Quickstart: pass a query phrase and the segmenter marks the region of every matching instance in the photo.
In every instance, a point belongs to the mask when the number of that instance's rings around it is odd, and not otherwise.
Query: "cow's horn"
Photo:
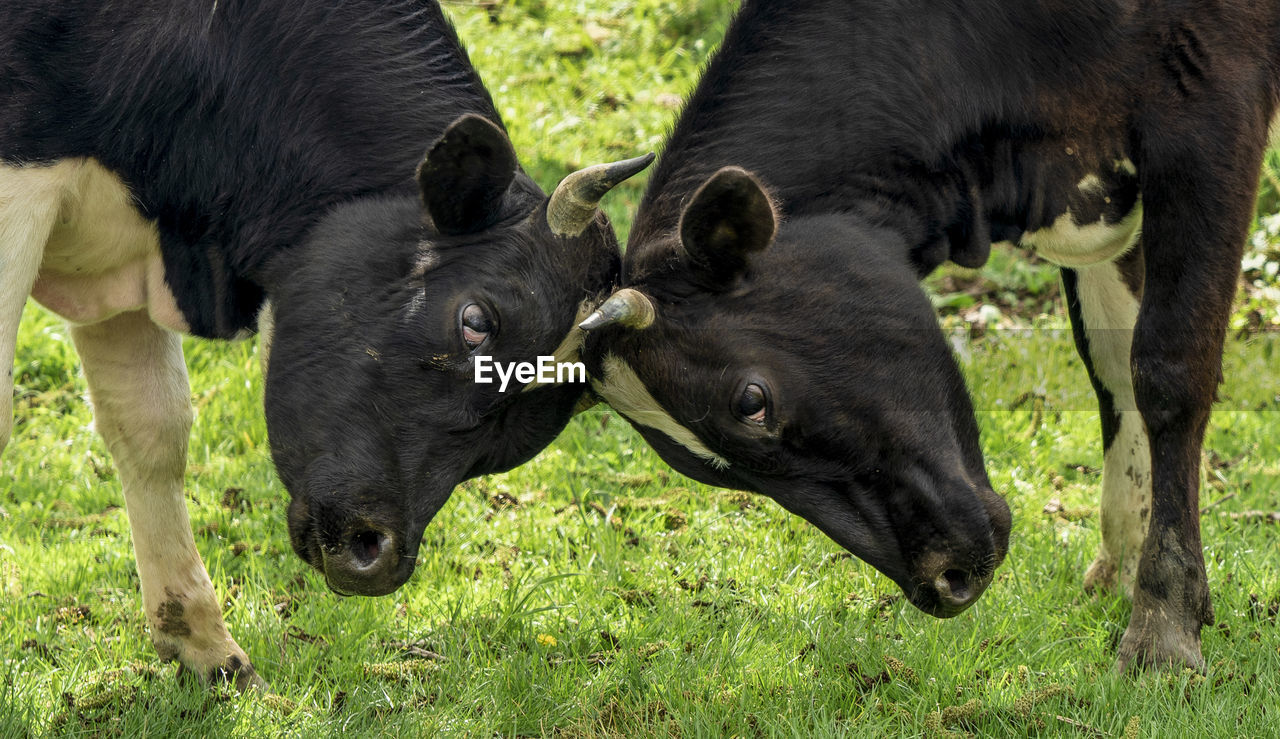
[[[559,236],[579,236],[593,222],[600,201],[612,188],[646,168],[656,158],[652,152],[643,156],[618,162],[595,165],[572,173],[564,178],[552,194],[547,207],[547,222],[552,232]]]
[[[656,312],[651,300],[641,292],[630,288],[622,288],[609,297],[598,309],[578,326],[585,331],[590,331],[609,325],[619,325],[635,329],[643,329],[653,324],[656,317]]]

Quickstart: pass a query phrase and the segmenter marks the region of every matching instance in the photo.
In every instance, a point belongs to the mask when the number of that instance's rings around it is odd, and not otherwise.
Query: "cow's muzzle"
[[[296,553],[325,576],[327,586],[336,593],[343,595],[381,596],[393,592],[409,579],[415,568],[417,541],[410,547],[407,539],[398,527],[366,515],[338,515],[328,506],[311,504],[301,498],[295,498],[290,507],[289,524],[291,542]]]
[[[913,605],[935,617],[947,618],[960,614],[978,600],[992,580],[995,558],[979,562],[956,562],[943,555],[932,554],[924,557],[918,567],[917,584],[908,594]]]
[[[947,618],[960,614],[978,600],[992,581],[995,569],[1002,563],[1006,555],[1011,524],[1011,514],[1006,502],[989,488],[983,487],[976,491],[983,510],[978,517],[984,519],[985,526],[966,530],[967,537],[955,537],[941,548],[926,553],[916,559],[914,570],[914,587],[904,589],[913,605],[936,617]]]
[[[391,529],[366,521],[354,526],[338,539],[337,546],[321,546],[321,569],[328,585],[334,592],[345,595],[381,596],[393,592],[406,582],[414,570],[415,558],[405,556],[402,539]]]

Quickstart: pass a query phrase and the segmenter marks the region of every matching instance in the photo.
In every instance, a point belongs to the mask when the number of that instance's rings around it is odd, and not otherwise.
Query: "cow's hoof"
[[[267,691],[268,685],[256,672],[251,663],[245,658],[235,655],[230,655],[223,662],[212,667],[202,669],[189,666],[184,662],[180,662],[178,676],[180,680],[197,682],[204,686],[223,684],[233,685],[238,692],[242,693],[252,690]]]
[[[1129,625],[1119,645],[1116,668],[1119,673],[1149,669],[1179,671],[1187,667],[1203,673],[1205,664],[1200,647],[1200,619],[1194,619],[1194,626],[1189,627],[1182,622],[1186,619],[1169,618],[1158,609],[1148,609],[1135,606]]]

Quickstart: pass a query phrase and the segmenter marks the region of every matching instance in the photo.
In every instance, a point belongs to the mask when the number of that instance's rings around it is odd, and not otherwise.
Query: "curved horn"
[[[656,310],[651,300],[641,292],[631,288],[622,288],[609,297],[598,309],[579,325],[582,330],[590,331],[610,325],[619,325],[634,329],[643,329],[653,324],[656,317]]]
[[[565,177],[552,194],[547,207],[547,222],[552,232],[559,236],[579,236],[593,221],[600,201],[609,190],[646,168],[656,157],[652,152],[643,156],[618,162],[595,165],[572,173]]]

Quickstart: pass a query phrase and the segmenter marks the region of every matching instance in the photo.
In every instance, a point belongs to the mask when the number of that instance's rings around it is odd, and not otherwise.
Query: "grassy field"
[[[981,273],[947,271],[929,281],[973,391],[991,478],[1015,511],[1011,551],[992,588],[974,608],[952,621],[934,620],[906,604],[893,584],[767,499],[700,486],[669,471],[620,418],[601,408],[577,418],[554,445],[525,468],[463,485],[426,532],[417,575],[403,590],[382,599],[338,598],[289,549],[284,516],[287,496],[272,472],[260,406],[262,390],[255,343],[187,342],[196,419],[187,489],[198,544],[222,598],[229,627],[274,692],[242,696],[178,683],[147,641],[128,531],[114,469],[91,425],[74,353],[59,322],[32,305],[20,330],[16,433],[3,458],[0,494],[0,735],[391,736],[883,735],[1274,736],[1280,716],[1280,522],[1280,407],[1276,335],[1280,217],[1261,219],[1249,256],[1219,404],[1206,446],[1202,521],[1219,625],[1203,632],[1208,674],[1113,675],[1113,653],[1130,609],[1120,598],[1084,596],[1081,578],[1097,547],[1101,453],[1092,393],[1070,343],[1053,269],[1001,252]],[[447,5],[499,105],[526,165],[547,188],[573,166],[659,148],[663,135],[732,10],[730,0],[498,0]],[[610,212],[624,233],[643,182],[610,197]],[[1274,153],[1259,213],[1280,211]]]

